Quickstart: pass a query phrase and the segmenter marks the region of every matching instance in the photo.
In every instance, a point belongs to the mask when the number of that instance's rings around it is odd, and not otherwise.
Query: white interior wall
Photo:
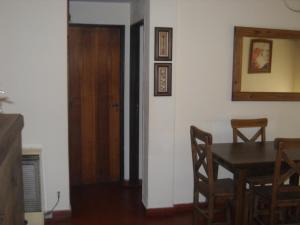
[[[175,38],[176,36],[177,4],[177,0],[148,0],[146,3],[146,9],[149,10],[149,14],[145,16],[145,35],[148,39],[145,39],[145,53],[147,56],[145,64],[146,73],[148,77],[148,105],[149,109],[148,122],[148,140],[147,151],[145,151],[145,155],[147,175],[144,176],[144,180],[147,179],[145,185],[143,184],[143,189],[146,184],[148,189],[142,191],[146,194],[142,197],[147,197],[147,200],[143,199],[146,208],[150,208],[169,207],[173,205],[173,181],[174,161],[173,157],[174,153],[175,109],[175,86],[176,70],[173,70],[172,75],[172,96],[164,97],[154,97],[154,27],[173,27],[173,34]],[[173,45],[173,67],[174,69],[176,58],[176,52],[175,45]]]
[[[129,81],[129,77],[130,43],[130,3],[118,3],[96,2],[77,2],[71,1],[70,4],[71,23],[88,24],[113,25],[125,25],[125,58],[124,67],[124,179],[127,180],[129,179]]]
[[[269,121],[267,129],[267,140],[272,140],[276,137],[300,137],[300,122],[299,118],[300,106],[299,102],[235,102],[231,101],[233,46],[233,37],[234,25],[243,26],[300,30],[300,14],[289,11],[280,0],[250,0],[242,1],[228,0],[224,1],[214,0],[209,1],[203,0],[179,0],[178,13],[177,48],[176,107],[176,126],[174,168],[175,177],[174,184],[174,203],[185,203],[192,202],[193,185],[191,151],[190,147],[189,126],[193,124],[212,133],[214,142],[232,142],[232,131],[230,125],[230,118],[244,118],[267,117]],[[220,176],[225,178],[232,175],[221,169]]]
[[[65,210],[70,209],[69,196],[68,146],[67,101],[67,2],[64,0],[53,0],[49,1],[31,0],[24,1],[14,0],[0,0],[0,27],[1,31],[0,40],[0,89],[7,91],[9,97],[14,103],[2,105],[5,113],[19,113],[23,115],[25,125],[22,134],[23,147],[29,147],[37,146],[42,149],[43,172],[44,182],[45,204],[44,208],[48,210],[52,208],[56,201],[57,195],[56,191],[61,191],[61,198],[56,210]]]
[[[131,2],[131,24],[133,24],[142,20],[143,18],[144,20],[145,10],[145,0],[135,0]]]

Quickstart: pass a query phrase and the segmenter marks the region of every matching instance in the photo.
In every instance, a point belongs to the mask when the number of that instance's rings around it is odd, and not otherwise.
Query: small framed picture
[[[251,40],[250,49],[249,60],[248,73],[269,73],[271,72],[272,54],[272,40],[260,39],[253,39]]]
[[[170,63],[155,63],[154,66],[154,96],[171,96],[172,86],[172,64]]]
[[[155,30],[155,60],[158,61],[171,61],[172,59],[172,28],[164,27],[156,27]]]

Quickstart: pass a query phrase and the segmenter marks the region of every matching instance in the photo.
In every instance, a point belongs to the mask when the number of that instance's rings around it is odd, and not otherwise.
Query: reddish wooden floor
[[[77,188],[73,189],[71,194],[72,204],[72,217],[70,222],[52,222],[46,224],[57,225],[192,225],[192,212],[180,213],[172,216],[146,217],[144,208],[141,202],[141,190],[136,188],[125,188],[115,184],[111,184],[107,185],[100,185],[90,186],[83,188]]]

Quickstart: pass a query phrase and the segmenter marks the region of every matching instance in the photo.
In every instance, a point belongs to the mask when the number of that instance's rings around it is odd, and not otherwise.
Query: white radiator
[[[42,172],[41,161],[41,148],[23,148],[23,158],[22,162],[23,176],[24,196],[24,200],[25,218],[28,222],[28,225],[44,225],[44,216],[42,206],[43,206],[42,176],[41,177]]]

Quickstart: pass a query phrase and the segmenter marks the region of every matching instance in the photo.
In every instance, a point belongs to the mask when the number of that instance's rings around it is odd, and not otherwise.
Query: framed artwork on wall
[[[172,64],[170,63],[155,63],[154,66],[154,96],[171,96],[172,88]]]
[[[249,62],[248,69],[248,73],[269,73],[271,72],[272,54],[272,40],[262,39],[252,39],[251,42],[250,47]]]
[[[172,59],[172,33],[173,29],[168,27],[156,27],[155,30],[155,60],[158,61],[171,61]]]

